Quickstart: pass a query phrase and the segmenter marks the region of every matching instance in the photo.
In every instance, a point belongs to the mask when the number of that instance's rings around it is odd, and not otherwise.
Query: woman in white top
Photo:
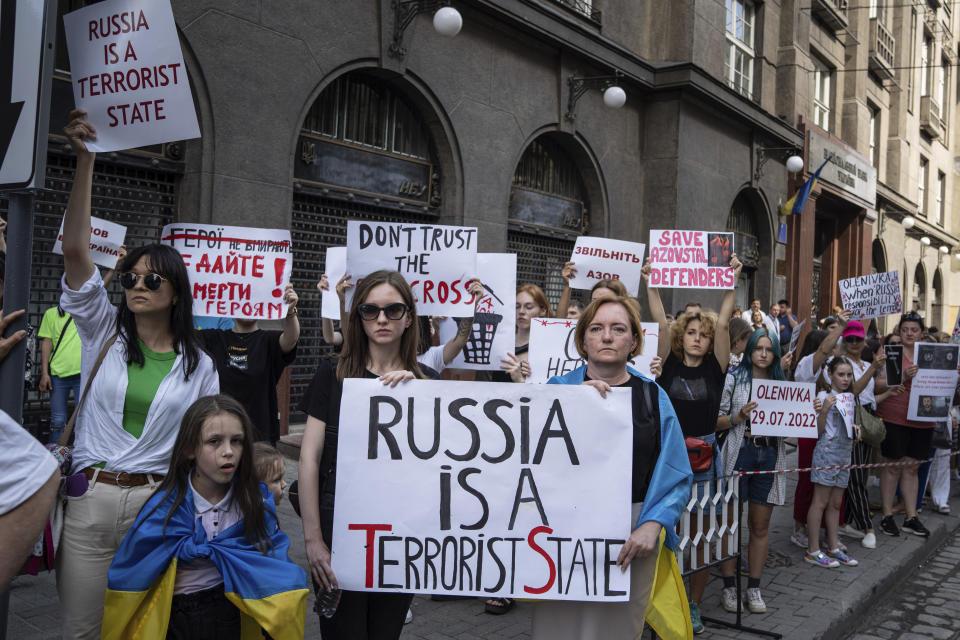
[[[63,249],[65,269],[61,307],[72,315],[83,345],[81,371],[86,385],[98,356],[105,351],[102,364],[93,379],[76,424],[72,472],[89,486],[80,496],[68,498],[61,542],[56,558],[58,591],[61,599],[64,638],[99,638],[109,565],[118,546],[139,511],[165,473],[183,414],[198,397],[218,394],[220,385],[214,364],[201,347],[193,327],[192,296],[184,261],[172,247],[155,244],[131,250],[118,267],[118,278],[125,291],[118,308],[111,304],[99,273],[90,256],[90,215],[92,182],[95,154],[88,151],[83,140],[95,138],[95,129],[83,119],[84,111],[73,111],[65,133],[77,156],[77,169],[63,223]]]

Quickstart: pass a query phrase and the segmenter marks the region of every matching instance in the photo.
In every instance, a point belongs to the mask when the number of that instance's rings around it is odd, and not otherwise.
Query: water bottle
[[[316,612],[326,618],[330,618],[334,615],[341,596],[341,590],[337,588],[323,590],[318,593],[314,608]]]

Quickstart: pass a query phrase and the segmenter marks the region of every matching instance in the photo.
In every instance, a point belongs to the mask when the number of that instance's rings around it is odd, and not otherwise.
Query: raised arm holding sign
[[[876,318],[901,313],[902,309],[901,291],[898,272],[894,270],[886,273],[879,273],[840,280],[839,286],[843,307],[850,310],[851,318],[858,319]]]

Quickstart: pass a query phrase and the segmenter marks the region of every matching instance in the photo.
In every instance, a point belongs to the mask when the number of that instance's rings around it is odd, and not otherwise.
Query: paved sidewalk
[[[863,550],[858,541],[844,540],[861,565],[855,568],[822,569],[803,562],[803,551],[788,541],[792,531],[792,505],[775,509],[770,531],[771,551],[761,589],[769,610],[764,615],[744,614],[743,625],[781,633],[788,639],[841,638],[856,624],[861,614],[884,593],[892,588],[960,526],[960,517],[923,512],[920,518],[933,534],[928,541],[906,533],[897,538],[878,535],[877,549]],[[520,603],[508,615],[494,616],[483,613],[483,600],[475,599],[435,602],[426,597],[416,597],[413,605],[414,621],[405,627],[401,640],[461,640],[528,639],[530,635],[530,604]],[[44,574],[37,577],[18,577],[12,583],[8,640],[52,640],[59,637],[60,620],[53,574]],[[285,499],[279,509],[281,525],[291,538],[291,557],[305,566],[305,553],[300,522]],[[704,615],[731,620],[735,617],[723,611],[719,604],[720,579],[715,575],[711,580],[703,603]],[[706,632],[700,637],[731,638],[749,637],[742,632],[708,624]],[[311,594],[308,609],[306,638],[320,638],[317,618],[312,612],[313,598]],[[297,461],[287,460],[287,483],[296,478]],[[788,496],[792,496],[796,477],[788,475]],[[960,499],[952,498],[953,514],[960,514]],[[795,454],[790,454],[788,464],[795,464]]]

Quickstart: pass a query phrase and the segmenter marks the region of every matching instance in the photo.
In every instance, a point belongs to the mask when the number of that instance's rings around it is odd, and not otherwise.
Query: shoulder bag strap
[[[70,316],[62,329],[58,339],[51,352],[48,363],[48,367],[51,367],[55,355],[61,343],[68,328],[73,320],[73,316]]]
[[[86,382],[82,393],[69,420],[65,426],[61,436],[58,442],[59,447],[67,444],[71,435],[81,407],[87,395],[93,381],[107,353],[118,338],[118,334],[114,333],[107,341],[102,348]]]

